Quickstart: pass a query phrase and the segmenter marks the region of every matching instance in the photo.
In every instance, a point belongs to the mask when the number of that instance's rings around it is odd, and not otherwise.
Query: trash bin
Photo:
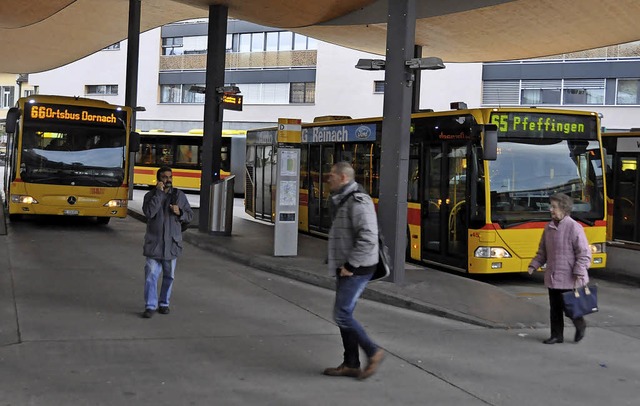
[[[209,230],[211,234],[231,235],[233,215],[234,195],[234,181],[235,175],[231,175],[223,179],[218,181],[211,185],[210,197]]]

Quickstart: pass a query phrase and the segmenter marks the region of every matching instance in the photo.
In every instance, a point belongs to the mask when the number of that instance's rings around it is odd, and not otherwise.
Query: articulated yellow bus
[[[603,268],[606,264],[606,206],[599,118],[597,113],[535,108],[483,108],[412,114],[408,168],[407,259],[458,271],[478,274],[526,272],[528,263],[535,254],[545,225],[550,221],[549,196],[561,191],[572,197],[574,204],[572,216],[583,225],[593,253],[592,268]],[[380,167],[382,118],[318,122],[302,125],[299,207],[299,230],[313,234],[326,234],[331,224],[328,176],[334,162],[349,161],[355,169],[357,182],[363,185],[376,201],[379,194]],[[274,215],[276,138],[277,128],[247,131],[247,183],[245,200],[246,212],[255,217],[271,221]],[[494,143],[495,160],[485,159],[484,141],[493,125],[497,128],[497,151]]]
[[[145,132],[140,132],[141,144],[140,151],[136,154],[134,176],[134,185],[152,186],[156,184],[156,171],[162,166],[170,166],[173,170],[173,182],[174,186],[181,189],[200,190],[202,159],[202,151],[203,129],[195,129],[187,132],[173,132],[161,130],[153,130]],[[220,178],[223,179],[232,174],[236,176],[234,180],[234,194],[239,195],[244,194],[244,167],[246,130],[222,130],[221,159]]]
[[[34,95],[18,100],[17,106],[10,109],[7,115],[6,128],[8,136],[4,185],[5,203],[10,219],[14,221],[25,215],[96,216],[99,223],[107,224],[112,217],[125,217],[127,213],[128,194],[129,152],[135,152],[139,146],[138,134],[130,132],[131,108],[112,105],[103,101],[74,97]]]

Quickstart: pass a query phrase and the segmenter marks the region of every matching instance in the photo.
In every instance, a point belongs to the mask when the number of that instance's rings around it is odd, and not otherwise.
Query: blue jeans
[[[373,356],[377,350],[377,345],[369,338],[361,324],[356,321],[353,317],[353,313],[358,299],[361,295],[373,274],[361,275],[354,275],[346,277],[337,276],[337,280],[336,295],[334,309],[334,319],[340,330],[344,348],[344,363],[347,367],[354,368],[360,368],[359,353],[359,347],[362,348],[368,357]]]
[[[170,260],[161,260],[150,258],[146,258],[145,269],[145,284],[144,291],[145,309],[155,310],[159,306],[168,307],[169,305],[176,263],[176,259]],[[157,291],[158,279],[162,271],[162,284],[159,300]]]

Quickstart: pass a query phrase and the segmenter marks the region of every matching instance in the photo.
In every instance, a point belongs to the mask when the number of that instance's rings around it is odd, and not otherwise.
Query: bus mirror
[[[484,125],[483,148],[483,160],[497,160],[497,126],[494,124],[488,124]]]
[[[130,133],[129,142],[129,151],[132,152],[139,152],[140,148],[140,135],[139,133],[134,131]]]
[[[8,110],[6,117],[5,129],[6,133],[15,133],[18,119],[20,118],[20,112],[19,108],[15,107],[13,107]]]

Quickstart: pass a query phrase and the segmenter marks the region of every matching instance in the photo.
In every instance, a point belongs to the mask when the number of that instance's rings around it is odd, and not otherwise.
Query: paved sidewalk
[[[405,281],[402,285],[381,281],[369,284],[363,296],[379,302],[486,327],[503,328],[544,327],[548,325],[548,307],[546,301],[531,301],[499,287],[461,275],[439,271],[411,263],[405,263]],[[334,278],[328,273],[325,261],[327,242],[323,239],[299,233],[298,255],[294,257],[274,257],[274,228],[272,224],[255,220],[246,215],[236,199],[231,236],[215,236],[197,231],[197,219],[192,223],[192,227],[183,234],[185,241],[203,249],[224,256],[251,267],[333,290]],[[640,286],[640,272],[636,265],[640,260],[640,250],[627,248],[623,245],[615,244],[608,246],[608,262],[606,270],[590,270],[591,278],[611,280],[622,283]],[[139,197],[129,202],[129,215],[145,222],[142,210],[142,191],[136,191]],[[197,212],[199,196],[188,194],[188,198]]]
[[[491,328],[504,328],[543,327],[548,324],[548,308],[528,301],[498,287],[462,276],[439,271],[407,263],[405,270],[405,281],[402,285],[381,281],[370,284],[363,296],[372,300],[425,313]],[[213,236],[191,228],[182,235],[185,241],[202,249],[227,257],[245,265],[300,281],[331,289],[334,285],[334,278],[329,275],[325,262],[327,240],[299,233],[297,257],[273,257],[273,224],[243,218],[242,208],[235,206],[234,216],[231,236]],[[144,222],[140,201],[134,200],[129,202],[129,215]]]

